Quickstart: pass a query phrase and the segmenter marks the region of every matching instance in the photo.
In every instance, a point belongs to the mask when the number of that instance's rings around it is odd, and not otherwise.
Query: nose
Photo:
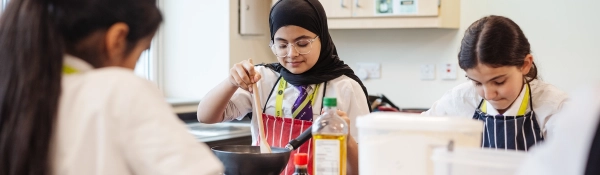
[[[299,53],[295,47],[295,46],[290,44],[288,48],[289,50],[288,49],[288,54],[287,56],[291,58],[293,58],[299,55]]]
[[[484,97],[487,100],[493,100],[497,97],[497,93],[495,89],[496,88],[490,87],[485,87],[485,85],[483,89]]]

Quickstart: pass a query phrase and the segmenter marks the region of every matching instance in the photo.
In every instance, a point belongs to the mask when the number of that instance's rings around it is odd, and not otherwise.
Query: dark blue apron
[[[526,85],[526,94],[518,114],[517,116],[491,115],[487,114],[485,108],[485,100],[482,100],[478,106],[474,114],[473,119],[477,119],[484,122],[482,145],[482,147],[510,150],[522,150],[527,151],[530,147],[535,145],[544,140],[534,111],[533,111],[530,88],[529,84]],[[526,106],[530,107],[531,111],[525,114]]]

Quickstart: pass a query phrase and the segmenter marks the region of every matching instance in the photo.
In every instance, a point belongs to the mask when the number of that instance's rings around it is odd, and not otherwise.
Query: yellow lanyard
[[[530,91],[528,86],[525,86],[526,89],[524,98],[523,99],[520,106],[517,116],[521,116],[525,115],[527,107],[529,100],[530,97],[529,96],[530,93],[528,92]],[[485,113],[487,113],[487,101],[484,100],[482,106],[481,104],[480,110]]]
[[[73,74],[78,73],[78,70],[72,67],[67,65],[63,65],[63,69],[62,70],[63,74]]]
[[[283,115],[282,105],[283,103],[283,93],[287,85],[287,82],[282,78],[281,77],[278,87],[276,99],[276,105],[275,116],[278,117],[282,117]],[[314,92],[307,97],[293,113],[293,117],[295,118],[299,113],[308,103],[308,102],[312,100],[311,105],[312,106],[315,102],[314,98],[317,94],[320,85],[318,84],[317,84],[315,90],[314,88]]]

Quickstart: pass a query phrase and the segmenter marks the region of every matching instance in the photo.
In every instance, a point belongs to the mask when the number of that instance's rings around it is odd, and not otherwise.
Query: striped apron
[[[534,111],[533,110],[530,88],[529,84],[527,84],[524,98],[522,102],[517,116],[491,115],[487,114],[487,105],[485,99],[481,101],[474,114],[473,118],[484,122],[482,145],[482,147],[509,150],[522,150],[527,151],[530,147],[535,145],[544,140],[543,136]],[[529,105],[532,110],[526,114],[526,110]]]
[[[285,88],[283,85],[287,84],[283,78],[279,76],[279,81],[273,87],[263,107],[263,111],[265,111],[268,102],[275,89],[279,86],[275,95],[277,99],[276,104],[276,113],[280,116],[275,116],[264,114],[262,113],[265,137],[270,146],[284,148],[289,141],[297,137],[306,129],[312,126],[312,118],[303,120],[292,118],[287,118],[281,117],[281,102],[283,91]],[[312,138],[295,150],[291,152],[290,158],[285,169],[280,175],[293,175],[295,168],[293,161],[294,154],[299,153],[308,153],[308,172],[313,172],[312,146]],[[259,138],[252,144],[256,146],[259,145]],[[325,93],[327,83],[325,81],[323,95],[324,97]],[[317,94],[318,86],[314,90],[313,94]],[[294,112],[295,115],[298,112]]]

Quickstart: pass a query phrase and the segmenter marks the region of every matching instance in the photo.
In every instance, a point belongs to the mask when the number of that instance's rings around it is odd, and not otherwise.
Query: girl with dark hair
[[[206,95],[198,106],[198,121],[205,123],[213,123],[241,119],[248,113],[252,111],[254,105],[260,106],[266,115],[252,114],[253,138],[253,144],[257,146],[257,126],[256,117],[263,117],[267,140],[271,146],[282,147],[310,126],[313,119],[319,116],[321,112],[323,97],[337,97],[337,108],[344,112],[337,113],[346,118],[350,128],[347,145],[347,168],[348,174],[358,174],[358,147],[354,137],[358,134],[353,124],[357,116],[365,115],[370,112],[367,100],[367,91],[350,67],[340,60],[335,46],[329,34],[326,15],[321,3],[317,0],[280,0],[272,7],[270,15],[271,48],[279,62],[275,63],[256,66],[247,61],[236,64],[230,71],[230,76]],[[312,143],[310,140],[299,148],[299,152],[308,153],[310,157]],[[254,90],[259,91],[261,104],[254,104],[250,94]],[[289,161],[286,172],[292,175],[294,168],[293,161]],[[312,172],[313,166],[311,157],[307,168]],[[255,82],[258,89],[249,89]]]
[[[466,30],[458,56],[459,66],[465,71],[467,76],[472,82],[459,85],[448,92],[439,100],[424,114],[432,115],[471,116],[475,119],[483,121],[485,125],[482,142],[482,147],[501,149],[525,150],[543,141],[547,134],[552,131],[553,123],[552,115],[556,114],[567,99],[567,94],[550,85],[538,79],[537,70],[531,51],[529,42],[518,25],[508,18],[499,16],[487,16],[475,22]]]
[[[216,174],[222,171],[222,165],[204,145],[198,144],[175,115],[158,90],[150,83],[134,75],[132,71],[141,53],[149,47],[153,36],[162,21],[162,16],[154,0],[11,0],[0,20],[0,175],[30,175],[59,174],[64,175],[105,174]]]

